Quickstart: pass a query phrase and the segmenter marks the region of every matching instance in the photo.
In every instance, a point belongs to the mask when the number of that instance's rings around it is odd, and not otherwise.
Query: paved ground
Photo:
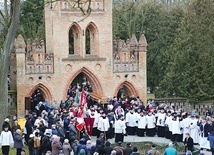
[[[140,142],[149,141],[153,142],[164,143],[168,144],[170,141],[171,143],[171,141],[165,138],[155,137],[157,136],[153,137],[146,137],[130,136],[125,136],[124,141],[125,142]],[[207,151],[201,151],[201,153],[204,153],[206,155],[212,155],[212,153]],[[92,137],[92,143],[94,144],[96,141],[96,137],[92,136],[91,139]],[[114,139],[112,139],[108,140],[112,143],[114,143]],[[199,148],[199,145],[194,146],[198,148]]]

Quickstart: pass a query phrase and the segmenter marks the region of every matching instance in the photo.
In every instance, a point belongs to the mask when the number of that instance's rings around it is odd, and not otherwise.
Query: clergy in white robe
[[[170,139],[174,142],[178,142],[179,140],[179,135],[180,137],[181,133],[180,127],[181,129],[179,118],[178,116],[174,116],[171,122],[172,130],[172,139]]]
[[[145,134],[147,122],[146,117],[142,111],[140,114],[138,114],[137,120],[138,122],[137,135],[141,137],[144,137],[144,132]]]
[[[170,110],[167,114],[165,124],[165,138],[170,139],[171,139],[172,133],[172,127],[171,123],[172,119],[171,112]]]
[[[190,135],[193,139],[194,144],[198,144],[199,142],[199,127],[197,126],[198,120],[193,116],[191,116],[190,125]]]
[[[124,118],[122,115],[120,117],[119,115],[119,119],[115,121],[115,142],[119,142],[119,141],[123,142],[124,140],[124,134],[126,134],[126,123],[125,125],[126,121],[125,123]]]
[[[98,130],[101,132],[102,132],[106,133],[108,130],[110,126],[109,122],[108,117],[107,118],[105,114],[102,114],[102,117],[99,118],[98,126]]]
[[[136,114],[132,108],[126,115],[126,120],[127,130],[127,134],[130,135],[135,135],[136,134],[137,120],[137,112]]]
[[[182,122],[183,134],[183,142],[186,137],[185,134],[188,133],[190,134],[190,117],[186,116],[184,116],[184,118]]]
[[[166,113],[164,113],[164,108],[163,110],[162,108],[158,114],[157,123],[156,124],[158,128],[158,129],[157,133],[158,137],[164,137],[165,133],[165,125]]]
[[[96,112],[90,114],[92,117],[92,114],[95,119],[94,120],[93,126],[92,135],[95,136],[99,137],[100,135],[100,134],[97,129],[98,124],[100,117],[100,113]]]
[[[147,116],[146,115],[147,124],[147,128],[146,135],[152,137],[155,135],[155,130],[156,124],[155,126],[156,121],[155,116],[151,113],[153,112],[149,112]]]

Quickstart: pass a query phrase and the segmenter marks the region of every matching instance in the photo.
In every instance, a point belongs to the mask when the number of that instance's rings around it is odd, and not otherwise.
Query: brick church
[[[147,43],[144,34],[137,38],[133,34],[132,38],[125,40],[113,40],[112,36],[112,1],[108,0],[91,0],[91,12],[89,16],[84,18],[81,11],[77,9],[70,9],[68,2],[55,2],[45,6],[45,15],[46,41],[38,40],[31,41],[29,40],[25,42],[20,34],[15,41],[15,54],[16,64],[15,64],[17,88],[17,112],[19,117],[24,117],[25,111],[29,109],[30,99],[35,91],[39,91],[44,99],[47,99],[50,104],[55,99],[59,104],[61,100],[66,100],[68,89],[72,82],[76,81],[76,83],[87,82],[91,84],[91,97],[96,100],[106,101],[108,97],[117,96],[119,91],[123,90],[127,96],[138,96],[145,104],[147,99],[146,70],[146,55]]]

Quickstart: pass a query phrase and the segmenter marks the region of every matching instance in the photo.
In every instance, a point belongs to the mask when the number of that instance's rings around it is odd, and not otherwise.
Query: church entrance
[[[122,83],[118,85],[118,86],[115,91],[115,93],[114,93],[117,98],[120,99],[124,99],[128,98],[137,97],[138,95],[138,93],[134,86],[130,83],[130,82],[126,81]]]
[[[30,100],[31,98],[30,102],[31,102],[30,106],[31,104],[30,110],[34,110],[35,108],[39,103],[40,102],[44,102],[45,100],[44,94],[40,89],[36,89],[31,96]]]
[[[40,84],[37,85],[32,88],[27,97],[25,97],[25,110],[35,110],[35,108],[39,103],[40,102],[44,102],[46,99],[50,105],[52,102],[52,97],[49,89],[44,85],[40,83]]]
[[[128,97],[128,92],[126,87],[122,86],[119,90],[117,94],[117,98],[120,99],[118,98],[123,99],[124,99]]]
[[[93,92],[92,86],[91,85],[87,77],[84,73],[80,73],[80,75],[79,73],[71,83],[68,89],[67,94],[67,100],[69,97],[69,99],[74,101],[76,103],[80,102],[79,101],[81,91],[84,90],[86,95]]]
[[[77,103],[79,102],[79,98],[82,90],[84,90],[86,96],[96,93],[94,94],[99,94],[99,96],[102,96],[103,94],[102,88],[100,83],[99,80],[96,75],[95,75],[88,69],[84,67],[83,67],[73,75],[69,81],[71,81],[70,82],[67,88],[68,88],[66,94],[66,99],[68,99],[72,100]]]

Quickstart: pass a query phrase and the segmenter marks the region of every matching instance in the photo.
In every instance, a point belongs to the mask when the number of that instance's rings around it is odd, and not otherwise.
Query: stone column
[[[141,96],[140,97],[144,103],[145,104],[147,104],[147,76],[146,72],[147,68],[146,65],[147,67],[146,63],[147,65],[146,59],[147,61],[146,56],[147,46],[147,42],[145,37],[143,33],[140,37],[139,42],[139,72],[142,73],[142,77],[144,77],[144,79],[142,79],[142,83],[140,85],[139,91]]]
[[[15,51],[16,55],[17,71],[17,112],[18,118],[20,118],[24,117],[25,113],[25,94],[23,89],[22,91],[22,86],[25,82],[25,49],[26,45],[22,36],[20,35],[19,34],[15,41]]]

